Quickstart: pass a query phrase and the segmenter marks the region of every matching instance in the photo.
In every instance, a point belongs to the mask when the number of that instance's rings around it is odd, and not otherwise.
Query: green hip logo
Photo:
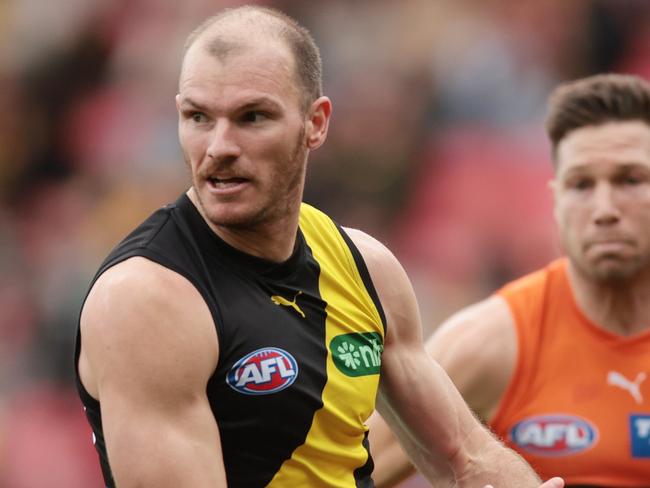
[[[346,375],[351,377],[379,374],[381,363],[381,356],[383,349],[382,337],[379,333],[373,332],[368,332],[364,333],[355,333],[339,335],[333,338],[330,344],[330,351],[332,355],[334,363],[339,370]]]

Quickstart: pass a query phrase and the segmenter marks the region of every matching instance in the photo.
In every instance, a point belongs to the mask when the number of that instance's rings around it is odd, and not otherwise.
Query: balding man
[[[204,23],[188,38],[177,98],[180,140],[193,185],[174,203],[159,209],[117,246],[100,267],[82,309],[76,355],[79,390],[93,429],[107,487],[372,487],[372,465],[364,422],[377,406],[398,430],[414,459],[430,479],[446,485],[537,487],[540,480],[520,458],[502,446],[476,421],[446,375],[427,356],[421,342],[420,321],[412,288],[400,264],[380,243],[360,231],[341,228],[322,212],[302,203],[307,155],[325,141],[332,107],[329,98],[322,96],[320,55],[307,30],[277,11],[250,6],[226,11]],[[546,488],[563,486],[557,478],[542,485]]]

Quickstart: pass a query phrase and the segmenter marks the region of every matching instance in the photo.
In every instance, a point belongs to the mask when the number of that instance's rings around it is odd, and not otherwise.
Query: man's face
[[[615,283],[632,279],[650,268],[650,126],[640,121],[624,121],[580,128],[569,133],[558,145],[556,178],[553,183],[555,200],[555,215],[563,245],[570,259],[581,273],[600,283]]]
[[[214,226],[249,228],[286,217],[298,208],[302,195],[306,159],[308,151],[305,139],[305,116],[301,108],[301,92],[295,80],[293,59],[286,47],[280,43],[269,41],[258,46],[239,49],[221,59],[209,53],[202,46],[194,45],[187,54],[181,76],[177,104],[179,115],[179,137],[184,156],[191,170],[193,183],[203,214]]]

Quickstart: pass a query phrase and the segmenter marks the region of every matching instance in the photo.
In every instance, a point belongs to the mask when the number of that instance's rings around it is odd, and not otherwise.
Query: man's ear
[[[305,137],[307,145],[310,150],[316,149],[322,145],[326,139],[328,130],[329,123],[332,111],[332,104],[330,99],[325,96],[321,96],[311,104],[306,116],[307,120],[305,128]]]

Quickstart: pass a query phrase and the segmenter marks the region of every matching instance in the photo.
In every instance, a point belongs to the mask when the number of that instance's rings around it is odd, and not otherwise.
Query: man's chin
[[[205,217],[212,226],[239,229],[246,229],[254,227],[261,219],[256,213],[250,212],[226,212],[222,211],[216,212],[210,212],[209,210],[203,213]]]
[[[222,227],[245,228],[253,225],[259,218],[260,212],[253,208],[247,203],[241,203],[234,201],[227,201],[217,200],[213,195],[208,192],[196,191],[197,201],[197,205],[204,219],[212,226]]]
[[[604,257],[588,266],[588,274],[596,281],[603,284],[620,284],[634,279],[640,272],[640,264],[635,260],[624,259],[611,257]]]
[[[221,204],[213,207],[208,206],[204,206],[202,213],[204,217],[211,226],[226,228],[246,230],[254,228],[266,219],[268,213],[261,209],[253,208],[248,205]]]

